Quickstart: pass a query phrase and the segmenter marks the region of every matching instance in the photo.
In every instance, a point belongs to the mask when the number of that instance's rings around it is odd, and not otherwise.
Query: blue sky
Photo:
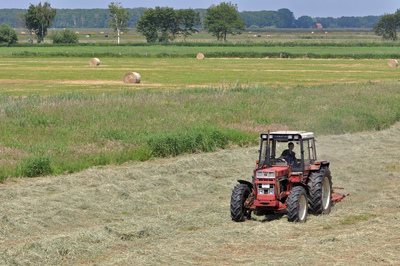
[[[238,5],[239,11],[277,10],[281,8],[287,8],[293,12],[296,18],[305,15],[313,17],[327,17],[356,16],[379,15],[387,13],[393,13],[400,8],[400,0],[305,0],[232,0],[231,2]],[[153,0],[141,1],[129,1],[117,0],[116,2],[121,2],[123,7],[129,8],[140,7],[146,7],[165,6],[172,7],[176,9],[187,8],[207,8],[213,4],[218,4],[223,1],[204,0],[200,1],[178,0],[167,0],[157,1]],[[65,8],[73,9],[78,8],[88,9],[95,8],[107,8],[112,1],[108,0],[48,0],[52,7],[60,9]],[[31,3],[35,5],[46,1],[32,0],[2,0],[0,4],[0,8],[23,8],[27,9]]]

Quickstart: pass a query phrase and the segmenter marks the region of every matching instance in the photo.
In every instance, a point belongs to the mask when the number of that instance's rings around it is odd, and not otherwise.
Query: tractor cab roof
[[[312,139],[314,138],[314,134],[313,132],[299,131],[276,131],[270,133],[270,139],[282,142],[289,141],[294,141],[302,139]],[[263,139],[267,139],[268,134],[263,133],[265,134],[261,134],[261,138]]]

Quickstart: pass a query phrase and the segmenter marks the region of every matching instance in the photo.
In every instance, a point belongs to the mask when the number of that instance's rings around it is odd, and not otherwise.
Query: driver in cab
[[[297,160],[295,156],[295,152],[293,152],[294,147],[294,143],[290,142],[288,144],[288,149],[284,150],[282,153],[280,157],[281,159],[285,160],[288,165],[293,165],[291,166],[297,167]]]

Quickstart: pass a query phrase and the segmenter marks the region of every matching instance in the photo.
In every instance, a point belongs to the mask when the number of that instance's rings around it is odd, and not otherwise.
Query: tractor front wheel
[[[244,184],[239,184],[237,185],[236,185],[232,192],[230,205],[231,217],[234,221],[239,222],[245,221],[245,219],[250,219],[251,217],[251,211],[250,209],[245,207],[245,203],[251,193],[251,190],[248,185]]]
[[[288,195],[287,212],[287,218],[289,222],[298,222],[302,223],[306,222],[307,214],[308,210],[307,195],[306,191],[303,187],[299,186],[295,186],[290,192],[289,197]]]

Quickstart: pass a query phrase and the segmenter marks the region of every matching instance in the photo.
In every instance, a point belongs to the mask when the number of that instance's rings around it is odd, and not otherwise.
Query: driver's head
[[[290,142],[289,144],[288,142],[288,147],[291,152],[294,148],[294,143]]]

